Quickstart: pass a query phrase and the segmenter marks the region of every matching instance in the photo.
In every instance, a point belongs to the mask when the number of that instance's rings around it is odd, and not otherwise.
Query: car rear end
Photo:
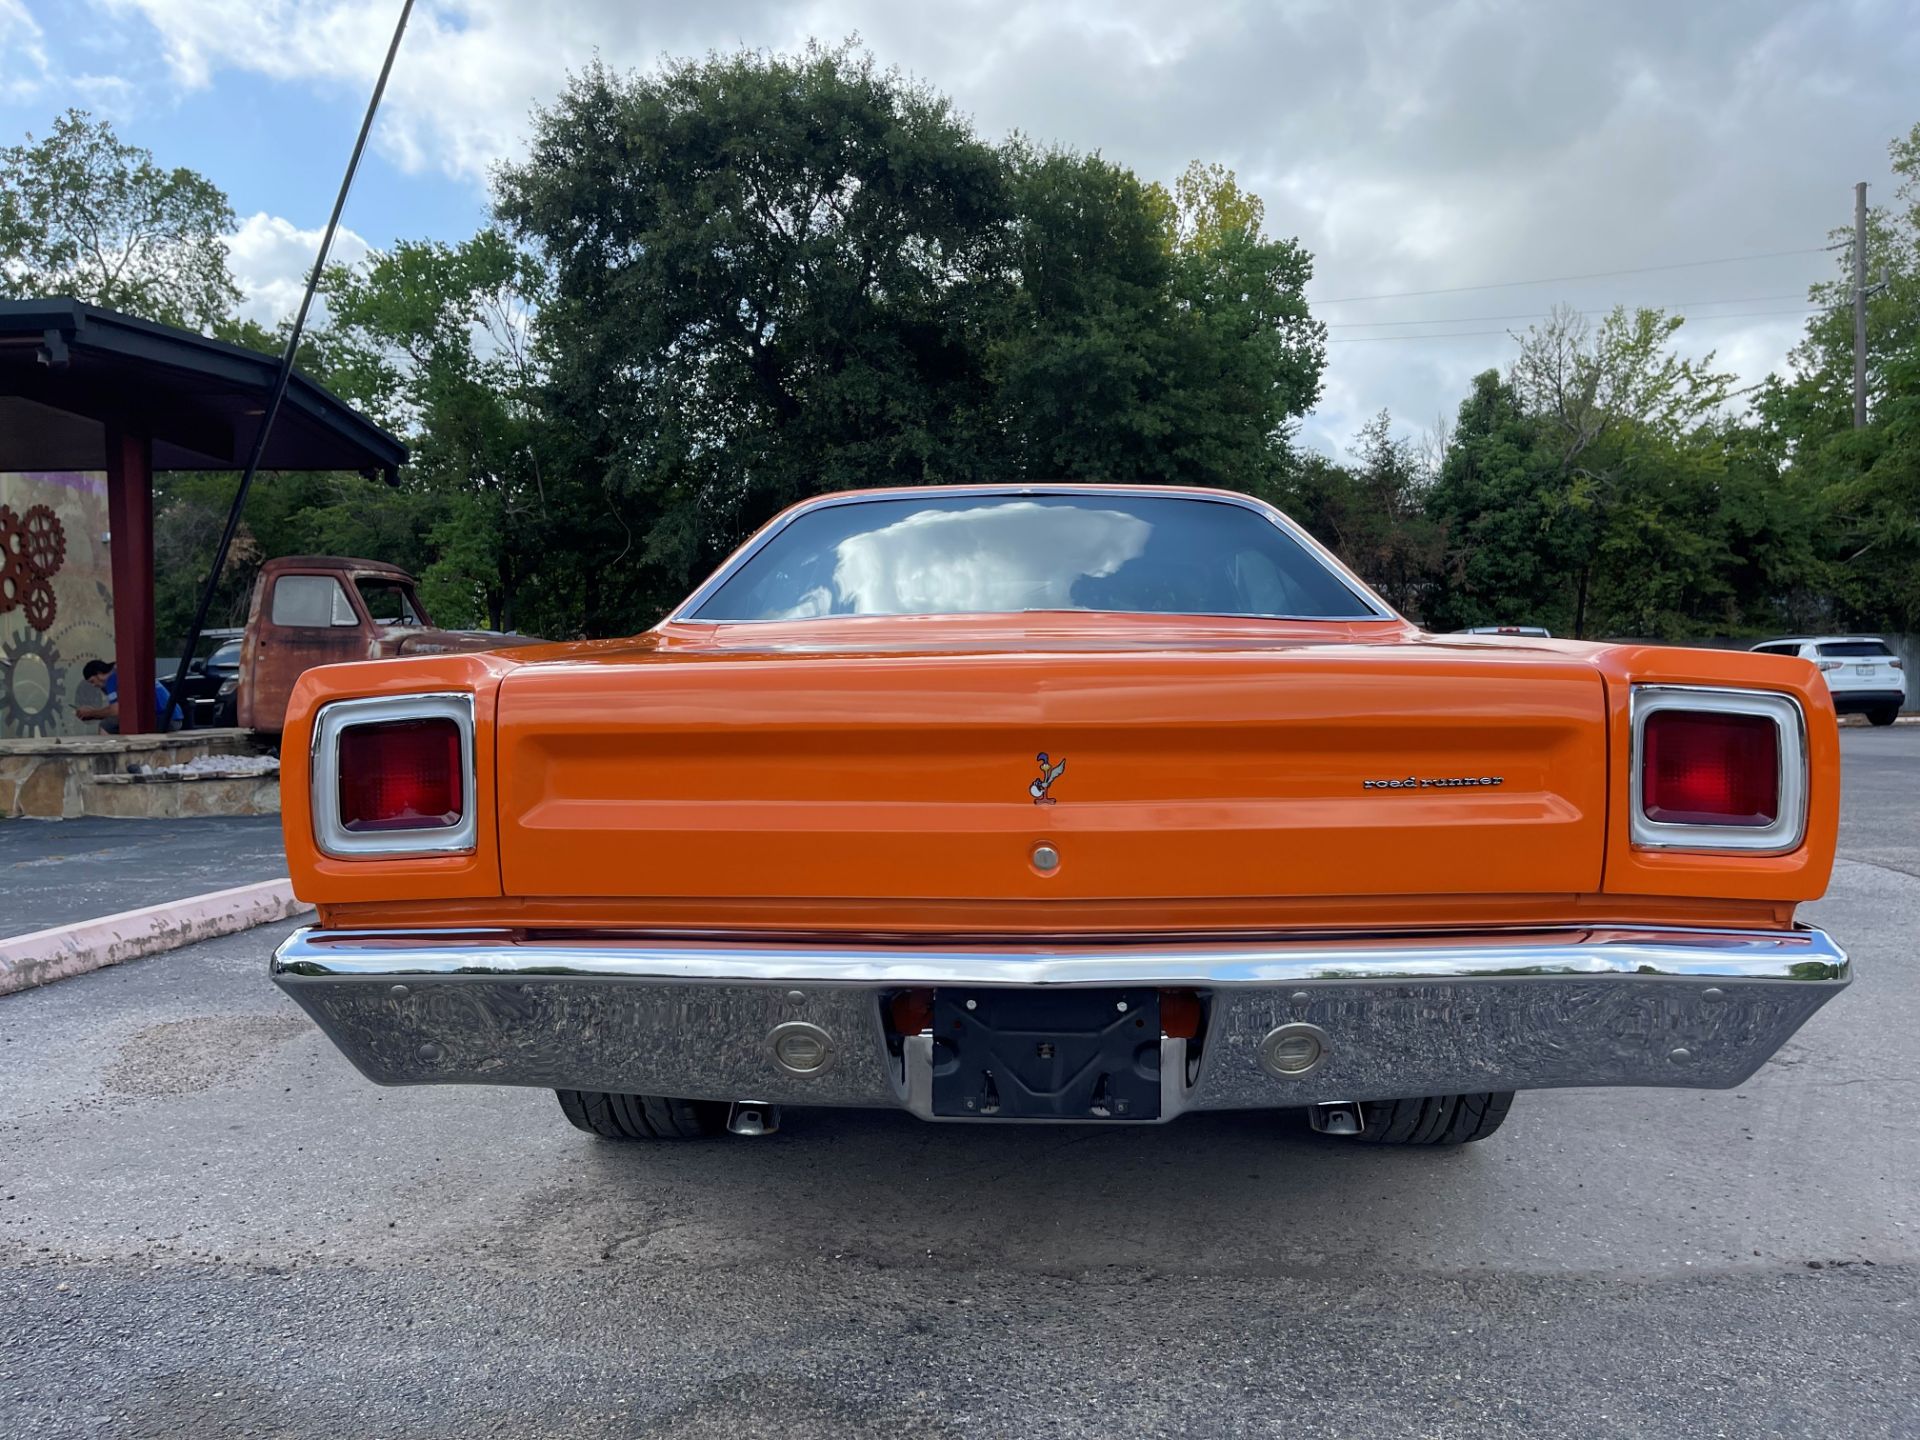
[[[1875,637],[1836,637],[1813,642],[1810,656],[1826,681],[1838,714],[1864,714],[1882,724],[1889,723],[1905,705],[1905,679],[1902,661],[1885,641]]]
[[[1150,1122],[1200,1110],[1344,1106],[1570,1085],[1736,1086],[1847,981],[1846,957],[1792,911],[1824,890],[1834,850],[1838,762],[1832,703],[1811,665],[1761,656],[1452,636],[1255,643],[1229,626],[1143,637],[1132,624],[1027,617],[929,643],[927,623],[874,631],[864,644],[642,642],[332,668],[303,678],[287,729],[284,814],[296,888],[322,915],[275,958],[275,977],[374,1081],[542,1085],[568,1093],[902,1108],[929,1120]]]

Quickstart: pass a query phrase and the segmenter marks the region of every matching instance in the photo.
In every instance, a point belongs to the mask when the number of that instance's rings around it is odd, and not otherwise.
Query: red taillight
[[[1669,708],[1646,717],[1643,739],[1642,809],[1649,820],[1666,824],[1766,827],[1780,817],[1779,725],[1766,716]]]
[[[450,828],[460,823],[463,812],[461,731],[451,718],[423,718],[352,726],[341,731],[338,743],[338,794],[340,827],[353,833]]]

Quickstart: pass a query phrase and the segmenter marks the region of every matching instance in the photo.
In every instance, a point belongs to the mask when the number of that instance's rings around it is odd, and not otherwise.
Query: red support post
[[[109,426],[106,435],[111,572],[120,729],[122,734],[154,733],[159,727],[154,700],[155,670],[155,587],[152,512],[151,438],[127,434]]]

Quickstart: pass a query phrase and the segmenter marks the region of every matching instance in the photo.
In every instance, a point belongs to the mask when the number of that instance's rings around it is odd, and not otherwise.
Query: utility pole
[[[1867,277],[1866,239],[1867,235],[1867,182],[1858,182],[1855,187],[1853,263],[1854,365],[1853,388],[1855,429],[1864,429],[1867,423],[1866,382],[1867,329],[1866,323]]]

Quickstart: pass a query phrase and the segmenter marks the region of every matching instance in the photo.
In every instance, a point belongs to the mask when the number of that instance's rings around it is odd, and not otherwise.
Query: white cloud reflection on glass
[[[878,529],[851,536],[838,543],[831,588],[816,585],[778,618],[801,619],[832,614],[931,614],[986,613],[1074,609],[1073,588],[1080,580],[1106,578],[1143,552],[1154,526],[1144,519],[1116,511],[1045,506],[1017,501],[958,511],[927,509]]]
[[[941,493],[933,487],[923,498],[888,494],[829,499],[799,511],[728,567],[693,603],[687,618],[709,621],[810,621],[835,616],[941,615],[1073,612],[1354,619],[1380,614],[1315,553],[1251,502],[1139,490],[1006,494]]]

